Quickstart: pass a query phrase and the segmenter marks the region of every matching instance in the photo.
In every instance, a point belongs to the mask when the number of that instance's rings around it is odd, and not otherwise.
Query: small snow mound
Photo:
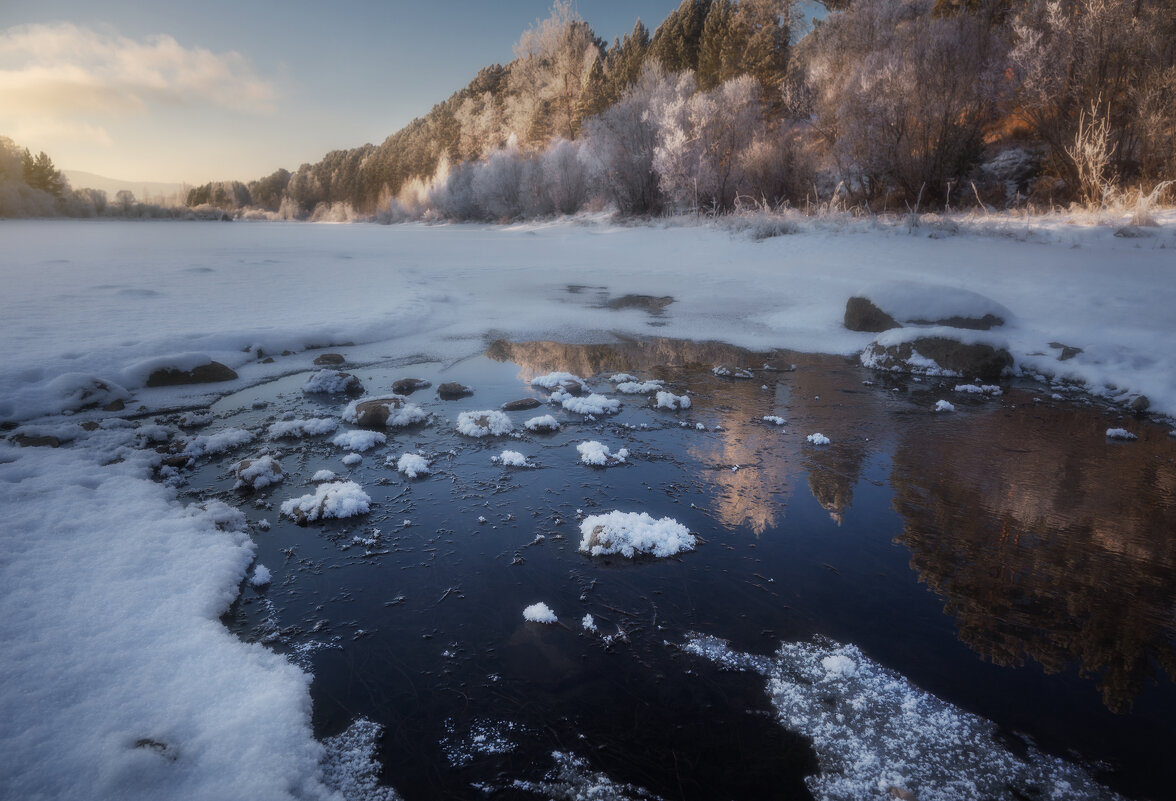
[[[333,433],[338,427],[338,422],[330,418],[310,418],[277,422],[269,426],[267,433],[270,438],[295,438]]]
[[[852,659],[844,654],[837,653],[823,658],[820,663],[825,672],[828,677],[851,677],[855,675],[857,671],[857,663]]]
[[[959,384],[954,387],[954,391],[963,393],[983,395],[998,396],[1003,394],[1002,389],[996,385],[974,384]]]
[[[1125,441],[1133,441],[1138,439],[1137,435],[1123,428],[1108,428],[1105,434],[1106,438],[1114,440]]]
[[[302,391],[308,394],[344,394],[362,392],[362,387],[358,379],[353,375],[343,372],[331,370],[320,370],[311,374],[303,384]]]
[[[592,632],[597,632],[597,626],[592,615],[590,613],[586,613],[581,621],[581,625],[584,630]]]
[[[685,550],[693,550],[697,541],[686,527],[668,516],[656,520],[647,513],[630,513],[615,511],[605,514],[586,517],[581,524],[582,539],[578,550],[594,556],[617,554],[631,558],[638,554],[647,554],[657,557],[671,556]]]
[[[322,469],[313,474],[311,481],[316,482],[332,481],[336,478],[336,474],[332,471],[327,469]]]
[[[189,441],[182,454],[192,457],[207,456],[219,454],[252,441],[255,436],[250,432],[242,429],[230,428],[217,433],[208,435],[200,435]]]
[[[396,467],[396,469],[410,479],[414,479],[421,475],[426,475],[430,473],[429,463],[421,454],[405,453],[399,457]]]
[[[623,448],[614,453],[606,446],[597,441],[587,441],[576,445],[582,463],[592,466],[609,466],[625,462],[629,454],[628,449]]]
[[[620,383],[615,387],[617,391],[624,394],[648,394],[662,389],[664,383],[659,380],[650,380],[641,382],[633,380]]]
[[[668,409],[672,410],[687,409],[691,407],[691,400],[687,395],[677,396],[672,393],[663,391],[658,391],[656,395],[656,407]]]
[[[358,464],[362,462],[363,458],[359,453],[350,453],[342,457],[341,462],[345,465],[350,467]]]
[[[616,384],[638,382],[638,378],[632,375],[625,373],[619,373],[612,375],[609,379],[609,381]]]
[[[369,512],[371,499],[357,483],[349,481],[321,484],[314,493],[285,501],[281,506],[281,512],[299,522],[309,522],[321,519],[349,517]]]
[[[349,430],[338,434],[332,439],[332,443],[338,447],[353,451],[363,452],[386,442],[386,435],[380,432],[365,430]]]
[[[949,402],[941,399],[936,402],[934,409],[937,412],[952,412],[956,411],[955,406]]]
[[[265,565],[257,564],[250,578],[250,584],[255,587],[260,587],[270,585],[272,578],[271,572]]]
[[[806,437],[807,441],[811,444],[821,446],[830,444],[831,440],[826,436],[819,432],[817,433],[811,434]]]
[[[537,623],[550,624],[556,623],[558,619],[552,609],[542,602],[539,602],[526,607],[523,611],[524,620]]]
[[[270,455],[264,455],[255,459],[247,459],[237,463],[234,467],[237,480],[234,489],[248,487],[258,490],[282,481],[284,477],[284,472],[279,462]]]
[[[781,426],[785,425],[787,421],[783,418],[778,416],[771,415],[762,417],[762,420],[777,426]]]
[[[503,466],[522,467],[535,467],[533,463],[527,461],[526,457],[522,453],[511,450],[505,450],[497,456],[492,457],[492,461]]]
[[[509,433],[513,428],[510,418],[502,412],[495,410],[484,410],[459,413],[457,420],[457,431],[465,435],[478,438],[491,435],[498,436]]]
[[[567,383],[571,383],[578,384],[585,392],[588,388],[587,383],[579,377],[567,372],[552,372],[543,376],[537,377],[531,380],[531,385],[551,390],[556,389],[562,384]]]
[[[551,415],[543,415],[530,418],[524,423],[524,427],[530,431],[541,432],[557,431],[560,427],[559,422]]]
[[[571,396],[564,393],[560,401],[563,408],[574,413],[588,415],[614,414],[619,411],[621,404],[619,400],[610,398],[594,393],[584,397]]]

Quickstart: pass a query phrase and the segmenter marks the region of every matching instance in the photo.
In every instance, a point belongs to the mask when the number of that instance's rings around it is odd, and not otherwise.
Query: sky
[[[0,0],[0,134],[35,152],[47,151],[58,168],[85,171],[123,180],[197,183],[228,179],[249,180],[320,159],[327,151],[379,142],[469,82],[483,65],[508,62],[521,32],[550,13],[551,0],[438,1],[322,0],[211,0],[143,3],[135,0]],[[629,31],[639,16],[652,32],[680,0],[580,0],[574,6],[600,37],[608,41]]]

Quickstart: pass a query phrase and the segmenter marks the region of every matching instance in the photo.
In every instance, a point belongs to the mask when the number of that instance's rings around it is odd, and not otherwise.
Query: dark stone
[[[1058,361],[1066,361],[1084,352],[1083,349],[1065,345],[1059,342],[1050,342],[1049,347],[1062,350],[1058,357]]]
[[[934,325],[973,330],[988,330],[994,327],[1003,326],[1005,322],[1003,318],[989,313],[980,318],[962,317],[956,316],[933,320],[910,320],[905,322],[914,325]]]
[[[847,301],[843,322],[846,328],[855,331],[877,333],[895,328],[903,327],[897,321],[866,298],[854,296]]]
[[[187,372],[172,368],[167,368],[154,371],[149,377],[146,386],[151,387],[170,386],[207,383],[230,381],[238,378],[237,373],[225,365],[215,361],[198,366]]]
[[[176,468],[181,468],[186,466],[190,462],[190,457],[182,454],[175,454],[167,456],[162,460],[161,465]]]
[[[584,385],[576,381],[566,380],[558,383],[558,389],[563,391],[570,395],[578,397],[583,395],[585,391]]]
[[[260,363],[265,364],[271,364],[275,361],[273,357],[267,357],[263,359],[262,359]]]
[[[473,394],[473,389],[457,382],[447,382],[440,385],[437,390],[439,397],[444,400],[453,400]]]
[[[504,411],[522,411],[536,408],[541,405],[537,399],[533,398],[525,398],[508,402],[502,405],[501,409]]]
[[[125,410],[125,402],[121,399],[115,399],[102,407],[103,411],[114,412]]]
[[[97,430],[101,425],[96,421],[91,420],[81,423],[81,428],[86,431],[91,432]]]
[[[21,447],[45,447],[58,448],[63,443],[58,438],[50,435],[40,436],[25,434],[21,433],[11,437],[11,441]]]
[[[422,389],[431,386],[431,382],[426,380],[411,378],[404,378],[396,380],[392,385],[392,388],[395,393],[405,395],[410,394],[418,389]]]
[[[1133,399],[1129,406],[1130,409],[1135,412],[1140,413],[1147,411],[1150,407],[1150,399],[1144,395],[1140,395]]]
[[[923,357],[930,359],[944,369],[957,373],[965,378],[979,378],[983,380],[998,380],[1007,368],[1011,368],[1014,362],[1013,358],[1007,350],[984,344],[967,344],[941,337],[926,337],[913,341],[885,347],[872,343],[868,347],[879,366],[885,369],[897,368],[907,372],[919,372],[910,370],[909,360],[916,351]]]
[[[674,298],[670,296],[657,297],[646,295],[631,294],[612,299],[607,302],[607,307],[614,310],[618,310],[634,308],[643,310],[653,315],[658,315],[669,305],[674,302]]]
[[[316,357],[313,362],[316,365],[337,365],[345,363],[345,359],[341,354],[335,353],[325,353]]]
[[[289,356],[294,355],[294,352],[290,350],[285,350],[279,355],[284,356]]]

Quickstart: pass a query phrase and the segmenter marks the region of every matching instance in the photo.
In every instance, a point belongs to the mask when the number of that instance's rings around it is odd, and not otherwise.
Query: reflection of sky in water
[[[472,385],[474,397],[442,403],[429,388],[412,397],[441,418],[429,427],[395,434],[351,473],[378,501],[368,517],[300,530],[265,509],[243,508],[276,524],[259,541],[261,560],[276,572],[265,597],[248,590],[231,618],[234,629],[306,655],[314,680],[316,726],[332,732],[360,712],[389,727],[382,753],[392,782],[417,793],[456,792],[489,775],[523,775],[559,747],[587,738],[593,768],[662,793],[675,787],[662,762],[691,761],[684,797],[707,798],[731,779],[717,753],[745,762],[732,748],[789,752],[744,776],[738,790],[747,797],[801,778],[812,758],[780,729],[742,711],[766,706],[761,687],[703,673],[664,647],[692,630],[728,638],[740,649],[767,654],[780,642],[821,633],[851,643],[916,684],[1061,752],[1071,748],[1122,766],[1112,780],[1143,792],[1176,780],[1162,744],[1173,741],[1176,695],[1157,665],[1173,671],[1176,443],[1147,426],[1130,446],[1105,443],[1106,414],[1072,405],[1035,404],[1021,391],[998,400],[958,397],[948,384],[874,376],[836,357],[754,356],[717,344],[649,340],[610,346],[570,346],[551,342],[494,343],[487,356],[454,364],[355,370],[373,393],[405,375]],[[549,406],[512,415],[516,423],[550,411],[566,423],[560,434],[473,442],[452,432],[457,411],[496,408],[505,401],[535,395],[530,378],[556,369],[599,378],[592,388],[614,396],[606,377],[621,370],[691,392],[695,406],[685,414],[652,410],[642,396],[624,396],[621,414],[592,422]],[[698,551],[660,562],[591,561],[577,553],[576,509],[592,514],[615,508],[673,516],[704,537]],[[336,403],[302,397],[294,376],[222,401],[223,425],[259,426],[277,412],[337,414]],[[277,502],[305,491],[304,478],[324,467],[345,475],[340,452],[322,440],[282,444],[288,481],[263,496]],[[467,741],[488,720],[511,723],[511,745],[445,770],[441,742]],[[630,465],[601,471],[579,466],[574,445],[588,438],[635,452]],[[431,456],[434,475],[409,483],[382,462],[410,449]],[[758,367],[767,360],[796,372],[757,371],[753,380],[717,380],[709,369],[720,363]],[[520,609],[542,599],[569,628],[524,625]],[[491,466],[490,457],[509,447],[541,465],[524,473]],[[603,634],[625,634],[609,645],[578,630],[584,612],[593,613]],[[192,485],[226,488],[224,465],[202,469]],[[832,439],[829,447],[808,446],[803,437],[818,430]],[[377,548],[346,547],[380,528]],[[944,396],[958,406],[955,415],[929,411]],[[676,739],[677,726],[696,731],[703,720],[705,733]],[[249,409],[258,394],[272,401],[266,410]],[[783,428],[763,422],[765,414],[787,418]]]

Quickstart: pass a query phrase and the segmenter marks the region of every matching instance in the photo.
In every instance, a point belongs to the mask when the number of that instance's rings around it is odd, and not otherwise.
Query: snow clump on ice
[[[549,624],[556,623],[558,619],[552,609],[542,602],[539,602],[526,607],[523,611],[524,620],[531,622]]]
[[[586,517],[581,523],[582,540],[578,549],[593,556],[616,554],[631,558],[638,554],[649,554],[656,557],[667,557],[685,550],[693,550],[697,541],[686,527],[668,516],[656,520],[647,513],[630,513],[615,511],[605,514]]]
[[[364,424],[360,421],[373,418],[382,420],[382,415],[374,415],[372,411],[373,407],[383,406],[387,416],[383,423],[385,427],[404,427],[426,421],[428,416],[419,405],[408,402],[404,396],[393,394],[391,395],[356,399],[349,403],[342,414],[342,421],[357,425]],[[360,405],[364,406],[364,413],[360,413]]]
[[[560,426],[559,422],[551,415],[544,415],[531,418],[524,422],[524,427],[530,431],[541,432],[554,431],[559,430]]]
[[[200,435],[189,441],[183,452],[184,455],[194,457],[215,455],[247,443],[253,440],[255,436],[250,432],[242,429],[230,428],[217,433],[208,435]]]
[[[616,390],[624,394],[648,394],[662,389],[664,382],[660,380],[650,380],[641,382],[634,380],[617,383]]]
[[[1108,428],[1106,431],[1105,436],[1109,439],[1125,441],[1133,441],[1139,439],[1136,435],[1122,428]]]
[[[608,447],[597,441],[587,441],[576,445],[582,463],[592,466],[608,466],[625,462],[629,454],[628,448],[620,448],[616,453],[612,453]]]
[[[532,379],[531,385],[551,390],[556,389],[562,384],[567,383],[573,383],[578,385],[585,392],[588,388],[587,383],[579,377],[567,372],[551,372],[549,374]]]
[[[581,621],[581,625],[584,630],[592,632],[597,632],[597,626],[593,617],[590,613],[586,613]]]
[[[279,462],[270,455],[264,455],[254,459],[247,459],[237,463],[234,467],[237,480],[234,489],[248,487],[258,490],[284,480],[283,470]]]
[[[396,465],[396,469],[410,479],[414,479],[421,475],[426,475],[430,473],[429,463],[421,454],[405,453],[399,457]]]
[[[282,513],[300,522],[331,518],[345,518],[369,512],[371,499],[357,483],[349,481],[328,483],[318,486],[314,493],[285,501],[281,506]]]
[[[311,479],[312,482],[332,481],[336,478],[336,474],[332,471],[327,469],[321,469],[314,473]]]
[[[457,431],[465,435],[478,438],[490,435],[498,436],[506,434],[513,430],[513,425],[510,419],[505,413],[495,410],[483,410],[459,413],[457,420]]]
[[[492,461],[504,466],[523,467],[535,467],[534,463],[528,462],[526,458],[522,453],[511,450],[505,450],[497,456],[492,457]]]
[[[779,416],[769,415],[762,418],[763,421],[770,423],[774,425],[781,426],[785,425],[787,421],[783,418]]]
[[[553,393],[551,400],[560,402],[563,408],[574,413],[589,415],[614,414],[619,411],[621,404],[619,400],[610,398],[594,393],[584,397],[573,396],[566,393]]]
[[[333,433],[339,425],[333,418],[311,418],[276,422],[269,426],[267,433],[270,438],[295,438]]]
[[[344,372],[329,370],[320,370],[311,374],[303,385],[302,392],[309,394],[343,394],[362,391],[361,384],[355,376]]]
[[[257,564],[250,578],[250,584],[255,587],[261,587],[270,584],[272,577],[271,571],[265,565]]]
[[[386,437],[384,433],[366,430],[350,430],[338,434],[332,440],[333,445],[353,451],[363,452],[386,442]]]
[[[613,383],[618,384],[636,382],[640,380],[636,377],[627,373],[618,373],[611,376],[608,380]]]
[[[913,685],[905,677],[870,660],[856,647],[822,639],[812,643],[784,643],[772,658],[735,652],[725,641],[709,636],[693,636],[683,649],[733,670],[748,670],[762,674],[781,726],[811,738],[820,771],[804,781],[814,797],[831,801],[848,801],[895,796],[937,801],[1010,801],[1024,797],[1074,800],[1117,799],[1116,795],[1095,783],[1081,768],[1037,751],[1032,745],[1022,746],[1015,754],[1002,745],[995,723],[963,711]],[[907,792],[910,796],[892,792],[891,787]]]
[[[956,410],[954,405],[947,401],[941,399],[936,402],[934,409],[937,412],[953,412]]]
[[[818,432],[807,436],[806,438],[809,443],[815,445],[828,445],[832,442],[828,437]]]
[[[657,408],[664,408],[672,410],[687,409],[691,407],[691,400],[687,395],[677,396],[672,393],[663,391],[658,391],[656,395],[656,404]]]
[[[995,396],[999,396],[1003,394],[1002,389],[997,385],[986,385],[974,384],[959,384],[954,387],[954,391],[964,393]]]
[[[358,464],[362,462],[363,458],[359,453],[348,453],[340,460],[343,464],[350,467]]]

